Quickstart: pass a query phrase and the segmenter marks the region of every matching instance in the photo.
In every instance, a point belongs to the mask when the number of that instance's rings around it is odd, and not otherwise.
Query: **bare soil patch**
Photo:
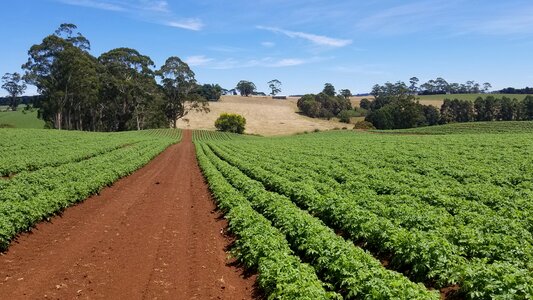
[[[243,276],[243,270],[232,265],[225,250],[232,241],[223,234],[227,224],[217,211],[196,161],[190,131],[185,131],[182,143],[170,147],[143,168],[76,206],[67,209],[62,215],[40,224],[30,233],[21,235],[11,246],[7,252],[0,255],[0,293],[2,299],[29,299],[46,298],[69,299],[79,298],[122,299],[253,299],[255,292],[254,288],[255,276]]]

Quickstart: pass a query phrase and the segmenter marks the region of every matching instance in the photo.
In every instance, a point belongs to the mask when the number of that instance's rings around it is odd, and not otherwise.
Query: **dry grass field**
[[[178,127],[184,129],[200,129],[215,130],[214,125],[215,121],[221,113],[236,113],[244,116],[247,122],[245,132],[249,134],[257,134],[265,136],[284,135],[288,135],[306,131],[310,132],[316,129],[323,130],[328,130],[346,127],[351,129],[353,125],[338,122],[311,118],[301,115],[297,113],[298,109],[296,103],[299,98],[289,98],[286,100],[275,100],[270,97],[252,97],[230,96],[222,96],[221,101],[209,103],[210,112],[206,114],[202,113],[191,112],[186,116],[178,121]]]

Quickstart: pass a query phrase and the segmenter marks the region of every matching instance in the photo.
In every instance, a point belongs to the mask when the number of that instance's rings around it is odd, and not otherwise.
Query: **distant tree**
[[[256,89],[256,87],[254,83],[249,81],[243,80],[242,80],[237,83],[236,90],[238,90],[239,91],[241,96],[245,96],[247,97],[253,94],[253,93]]]
[[[419,82],[419,79],[416,77],[411,77],[409,80],[410,84],[409,88],[410,92],[414,95],[416,95],[418,91],[418,87],[417,86]]]
[[[483,92],[486,93],[492,88],[492,85],[490,83],[486,82],[483,85]]]
[[[301,112],[309,117],[328,118],[328,119],[338,115],[341,111],[346,110],[351,110],[352,108],[350,101],[343,96],[331,96],[324,93],[320,93],[316,95],[312,94],[305,95],[298,100],[297,105]]]
[[[196,92],[197,85],[194,73],[187,64],[177,57],[174,56],[167,59],[165,63],[157,73],[161,78],[165,99],[165,114],[172,127],[176,129],[178,119],[182,118],[191,111],[209,112],[208,102]]]
[[[223,113],[219,117],[215,122],[215,126],[218,130],[223,131],[237,133],[241,134],[245,131],[246,120],[243,116],[236,114],[232,114]]]
[[[280,86],[281,88],[281,83],[279,80],[275,79],[274,79],[270,81],[269,80],[268,84],[271,91],[270,95],[273,96],[274,96],[281,92]]]
[[[2,83],[3,81],[2,88],[8,92],[10,100],[9,107],[14,111],[16,111],[19,104],[19,99],[18,97],[22,95],[26,89],[26,84],[22,81],[22,77],[19,73],[15,72],[16,73],[6,73],[2,78]]]
[[[426,106],[418,103],[408,87],[404,82],[398,82],[394,84],[388,83],[381,85],[375,85],[372,90],[372,94],[374,99],[369,106],[370,110],[365,119],[379,129],[394,129],[409,128],[436,124],[439,119],[438,112],[436,108]]]
[[[360,102],[359,107],[364,109],[369,110],[371,105],[371,101],[369,99],[365,98],[362,98]]]
[[[531,95],[527,95],[523,101],[523,106],[524,110],[523,117],[524,120],[533,120],[533,96]]]
[[[335,88],[331,83],[326,83],[322,92],[323,93],[329,96],[334,96],[336,95]]]
[[[199,94],[207,100],[210,101],[216,101],[220,100],[221,95],[226,91],[227,93],[227,90],[223,89],[220,85],[216,84],[205,84],[199,87]]]
[[[451,100],[446,98],[442,103],[440,112],[441,118],[440,123],[443,124],[455,122],[469,122],[474,120],[474,110],[472,102],[467,100],[463,100],[455,99]]]
[[[352,92],[348,89],[341,89],[339,92],[339,94],[346,98],[347,99],[348,99],[352,96]]]

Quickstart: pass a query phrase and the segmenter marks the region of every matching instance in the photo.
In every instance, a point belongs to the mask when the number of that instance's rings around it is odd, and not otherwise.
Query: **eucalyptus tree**
[[[148,111],[158,91],[155,79],[155,73],[151,68],[155,67],[154,62],[147,56],[140,54],[137,50],[129,48],[117,48],[102,54],[98,59],[104,70],[102,77],[102,91],[101,96],[105,102],[106,125],[110,131],[121,131],[131,129],[143,130]],[[133,126],[130,121],[134,119],[135,121]]]
[[[187,115],[190,111],[209,112],[208,103],[207,99],[199,95],[197,91],[198,87],[194,72],[190,68],[187,64],[177,57],[174,56],[167,59],[164,65],[157,71],[157,75],[161,78],[162,87],[164,95],[164,111],[168,121],[174,129],[177,127],[177,120]]]
[[[2,83],[3,81],[2,88],[8,92],[10,100],[9,101],[9,107],[15,112],[19,103],[19,99],[18,97],[22,95],[26,89],[26,84],[22,81],[22,77],[19,73],[15,72],[16,73],[6,73],[2,78]]]
[[[249,81],[243,80],[242,80],[238,82],[237,85],[235,89],[239,91],[241,96],[245,96],[247,97],[254,93],[254,92],[256,89],[256,87],[254,83]]]
[[[25,81],[37,87],[38,91],[43,97],[41,103],[40,114],[43,119],[53,127],[59,129],[65,128],[73,130],[73,118],[83,118],[70,110],[89,95],[96,95],[97,84],[95,84],[97,75],[97,62],[88,52],[91,43],[79,32],[74,35],[74,31],[77,27],[73,24],[61,24],[55,33],[44,38],[40,44],[33,45],[28,52],[29,60],[22,66],[26,71],[24,77]],[[82,113],[80,108],[77,113]]]
[[[270,95],[273,96],[274,96],[281,92],[281,82],[277,79],[273,79],[267,83],[271,91]]]

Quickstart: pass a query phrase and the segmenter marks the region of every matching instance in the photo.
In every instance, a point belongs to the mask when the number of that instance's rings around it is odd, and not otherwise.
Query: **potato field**
[[[11,240],[16,234],[29,229],[38,222],[49,217],[97,192],[103,187],[111,184],[118,179],[135,171],[161,152],[170,145],[179,141],[182,132],[178,130],[151,130],[139,132],[109,133],[96,133],[49,130],[15,129],[0,129],[0,250],[7,249]]]
[[[213,193],[230,222],[230,228],[238,238],[233,253],[247,266],[259,271],[259,285],[273,298],[294,299],[342,298],[347,299],[437,299],[441,297],[452,299],[532,299],[533,292],[533,133],[430,135],[393,135],[334,131],[278,138],[233,138],[229,140],[206,135],[197,136],[196,143],[198,160]]]

